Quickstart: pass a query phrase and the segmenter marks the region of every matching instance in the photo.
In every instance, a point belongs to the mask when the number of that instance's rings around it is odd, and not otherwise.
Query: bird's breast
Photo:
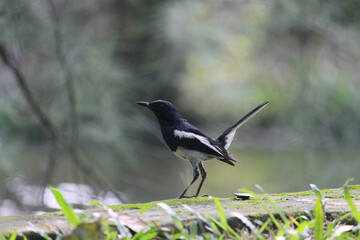
[[[180,146],[178,146],[175,151],[172,152],[178,157],[183,159],[188,160],[192,162],[194,161],[199,162],[209,160],[214,158],[216,156],[211,155],[201,152],[194,150],[187,149]]]

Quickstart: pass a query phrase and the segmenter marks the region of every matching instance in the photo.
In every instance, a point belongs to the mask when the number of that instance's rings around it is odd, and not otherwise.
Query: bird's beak
[[[136,104],[147,107],[149,107],[150,102],[149,104],[149,102],[139,101],[137,102],[136,103]]]

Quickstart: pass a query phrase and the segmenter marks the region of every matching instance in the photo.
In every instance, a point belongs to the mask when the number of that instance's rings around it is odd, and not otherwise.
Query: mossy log
[[[149,225],[155,223],[160,226],[163,225],[171,226],[172,220],[170,216],[156,204],[162,202],[168,204],[176,213],[182,221],[187,222],[196,219],[196,215],[182,207],[185,203],[197,212],[206,216],[210,216],[218,218],[218,211],[212,197],[198,197],[200,198],[174,199],[138,204],[126,204],[111,206],[110,207],[124,225],[126,225],[131,232],[137,232]],[[42,239],[40,234],[46,234],[53,238],[58,234],[72,236],[76,233],[61,212],[47,213],[41,215],[25,216],[16,216],[0,217],[0,234],[10,235],[16,228],[17,232],[27,236],[27,239]],[[219,198],[231,226],[238,228],[244,227],[239,219],[233,217],[232,213],[237,212],[242,214],[252,220],[258,220],[263,221],[267,218],[269,213],[264,207],[264,203],[270,211],[277,216],[277,212],[263,196],[259,194],[259,198],[252,198],[248,200],[238,200],[234,197],[230,198]],[[300,214],[304,214],[304,209],[313,209],[315,201],[315,194],[311,191],[274,194],[269,194],[270,199],[275,202],[278,207],[287,214],[295,216]],[[350,211],[350,209],[343,196],[343,188],[333,189],[321,190],[322,198],[327,201],[326,210],[326,216],[329,220]],[[92,231],[98,231],[101,224],[101,217],[110,221],[113,220],[107,209],[97,208],[82,211],[90,218],[81,226],[86,226]],[[356,207],[360,210],[360,185],[350,185],[349,190]],[[146,210],[141,214],[141,209]],[[79,239],[77,238],[66,238],[69,239]]]

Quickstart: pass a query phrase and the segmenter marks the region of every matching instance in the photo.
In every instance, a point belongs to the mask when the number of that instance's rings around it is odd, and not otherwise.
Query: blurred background
[[[61,189],[70,203],[80,207],[88,201],[97,199],[107,204],[143,202],[177,197],[192,178],[191,164],[173,156],[163,142],[156,118],[150,111],[135,104],[139,100],[149,101],[159,99],[171,101],[190,122],[215,137],[257,105],[267,99],[272,102],[239,130],[229,150],[240,161],[234,168],[217,160],[204,163],[209,175],[201,193],[221,197],[230,197],[241,188],[254,190],[257,183],[269,192],[278,192],[308,190],[310,182],[321,188],[339,187],[351,176],[359,184],[360,104],[360,2],[355,0],[339,1],[307,0],[299,1],[277,0],[266,1],[212,0],[185,1],[97,0],[80,1],[62,0],[1,0],[0,8],[0,215],[24,214],[52,210],[57,207],[45,186],[51,185]]]

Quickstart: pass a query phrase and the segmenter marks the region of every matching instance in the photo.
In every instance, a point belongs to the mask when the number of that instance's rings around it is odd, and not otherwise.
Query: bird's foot
[[[177,198],[179,199],[184,198],[192,198],[196,196],[189,196],[181,195]]]
[[[189,196],[181,195],[177,198],[179,199],[186,198],[195,198],[200,197],[198,195]],[[208,195],[204,195],[202,196],[201,197],[211,197]]]
[[[192,195],[194,196],[189,196],[181,195],[177,198],[179,199],[186,198],[194,198],[198,196]]]

